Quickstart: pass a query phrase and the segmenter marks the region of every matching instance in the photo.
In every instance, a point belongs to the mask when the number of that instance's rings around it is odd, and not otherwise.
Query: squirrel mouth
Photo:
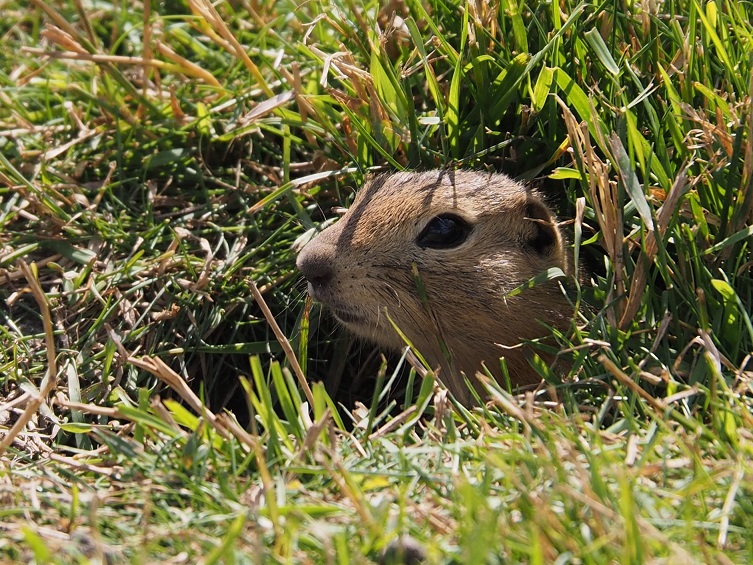
[[[308,292],[311,297],[326,307],[330,311],[337,321],[347,326],[368,326],[368,318],[356,312],[347,305],[343,306],[335,305],[339,300],[334,300],[328,291],[320,285],[316,285],[308,282]]]
[[[335,318],[340,322],[346,325],[367,325],[367,321],[366,318],[351,311],[342,309],[335,308],[331,308],[332,313]]]

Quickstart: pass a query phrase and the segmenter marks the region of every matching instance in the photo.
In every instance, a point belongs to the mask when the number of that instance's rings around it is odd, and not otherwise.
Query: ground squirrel
[[[357,335],[396,351],[405,345],[391,321],[439,373],[439,378],[462,403],[471,404],[473,398],[460,373],[477,382],[474,376],[484,362],[496,378],[502,379],[499,358],[505,357],[513,386],[537,383],[541,379],[528,363],[524,348],[505,348],[549,333],[538,321],[559,327],[566,325],[573,310],[556,282],[550,281],[509,297],[510,292],[553,266],[568,271],[564,240],[552,214],[537,192],[503,175],[482,172],[437,170],[419,173],[404,172],[377,176],[365,184],[344,216],[309,242],[297,257],[297,266],[307,280],[310,296],[326,305],[338,321]]]

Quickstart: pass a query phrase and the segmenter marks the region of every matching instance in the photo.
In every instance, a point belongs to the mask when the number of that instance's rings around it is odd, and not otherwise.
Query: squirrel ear
[[[529,196],[525,204],[524,211],[525,220],[523,230],[523,244],[534,252],[541,255],[547,255],[551,252],[552,248],[559,245],[559,233],[553,215],[547,206],[535,196]]]

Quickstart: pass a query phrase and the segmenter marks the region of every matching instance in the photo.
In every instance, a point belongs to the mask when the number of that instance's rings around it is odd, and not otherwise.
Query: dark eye
[[[422,248],[443,249],[448,249],[456,247],[463,243],[471,232],[472,226],[460,217],[450,214],[443,214],[432,218],[416,239],[417,245]]]

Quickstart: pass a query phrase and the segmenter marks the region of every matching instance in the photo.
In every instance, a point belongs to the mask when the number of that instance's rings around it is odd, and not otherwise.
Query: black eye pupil
[[[422,248],[444,249],[448,249],[456,247],[463,243],[467,238],[471,231],[471,226],[464,220],[457,216],[449,214],[444,214],[435,217],[430,221],[419,235],[416,241],[418,246]]]

